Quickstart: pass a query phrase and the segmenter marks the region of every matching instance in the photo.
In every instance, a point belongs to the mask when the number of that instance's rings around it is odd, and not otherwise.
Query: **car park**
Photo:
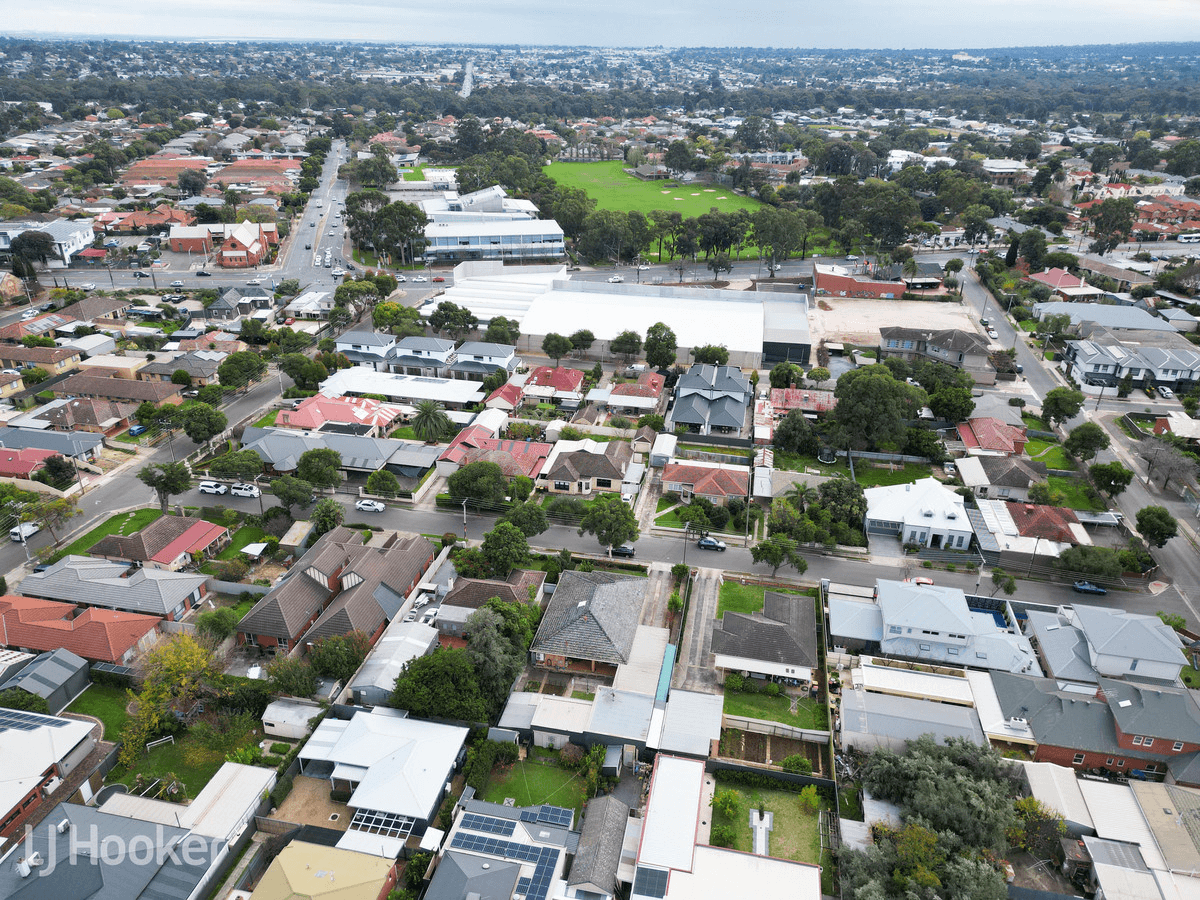
[[[634,558],[635,554],[635,548],[629,544],[623,544],[612,549],[612,555],[615,557]]]
[[[697,547],[705,550],[726,551],[726,544],[722,541],[718,540],[709,536],[704,536],[697,543]]]
[[[377,513],[383,513],[386,509],[386,505],[380,501],[364,498],[355,502],[355,509],[359,511]]]
[[[1101,595],[1107,594],[1107,589],[1088,581],[1075,581],[1073,584],[1073,590],[1078,593]]]
[[[205,480],[198,483],[197,490],[201,493],[223,495],[228,492],[228,487],[224,484],[217,482]]]
[[[234,483],[230,488],[231,495],[240,497],[257,498],[261,497],[261,490],[257,485],[246,483]]]
[[[1174,395],[1171,389],[1165,386],[1158,386],[1157,391],[1162,398],[1167,399],[1172,399]]]

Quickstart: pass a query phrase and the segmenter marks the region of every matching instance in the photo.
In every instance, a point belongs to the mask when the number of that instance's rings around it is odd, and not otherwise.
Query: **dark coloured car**
[[[635,548],[629,544],[623,544],[623,545],[612,548],[612,555],[616,557],[634,558],[635,554]]]
[[[148,427],[144,425],[134,425],[128,429],[128,435],[132,437],[137,437],[147,432]]]
[[[196,275],[200,277],[211,277],[212,273],[206,270],[202,269],[196,272]]]
[[[725,551],[727,546],[724,542],[708,536],[700,539],[697,543],[697,547],[704,550]]]
[[[1107,589],[1087,581],[1075,581],[1073,584],[1073,591],[1080,593],[1098,595],[1103,595],[1108,593]]]
[[[135,270],[132,274],[134,278],[144,279],[152,277],[148,273],[139,270]]]

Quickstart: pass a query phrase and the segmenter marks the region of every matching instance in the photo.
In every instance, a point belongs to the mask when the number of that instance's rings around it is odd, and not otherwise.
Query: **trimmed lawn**
[[[397,428],[389,435],[389,439],[402,440],[407,440],[421,442],[410,425],[405,425]]]
[[[855,480],[865,488],[869,487],[915,483],[917,480],[931,476],[932,470],[929,465],[907,463],[902,466],[896,466],[893,470],[878,467],[877,464],[869,463],[864,460],[855,460]]]
[[[1029,458],[1044,463],[1050,469],[1071,470],[1075,466],[1059,444],[1035,439],[1027,442],[1025,452]]]
[[[1043,431],[1050,431],[1050,426],[1043,420],[1035,416],[1026,413],[1021,416],[1023,422],[1028,429]]]
[[[1081,480],[1064,476],[1049,476],[1047,482],[1051,489],[1062,493],[1064,497],[1064,505],[1072,509],[1098,512],[1103,511],[1108,507],[1102,502],[1093,502],[1087,495],[1085,482]]]
[[[720,619],[726,611],[750,614],[762,610],[764,606],[765,588],[761,585],[743,585],[734,581],[727,581],[720,586],[718,608],[716,618]]]
[[[1188,688],[1195,689],[1200,689],[1200,671],[1191,665],[1181,670],[1181,677],[1184,683]]]
[[[715,207],[726,213],[740,208],[752,212],[760,208],[760,203],[729,190],[703,185],[680,185],[673,180],[642,181],[624,172],[625,162],[619,160],[597,163],[555,163],[543,171],[559,184],[568,187],[580,188],[597,201],[598,208],[627,212],[637,210],[647,215],[654,210],[662,209],[681,213],[685,218],[698,216]]]
[[[129,699],[125,689],[106,685],[92,684],[67,708],[68,712],[93,716],[104,722],[104,740],[112,742],[117,741],[128,717],[126,709]]]
[[[275,425],[276,418],[280,410],[274,408],[254,423],[254,427],[269,427]]]
[[[726,691],[724,702],[724,710],[725,714],[778,722],[800,728],[822,730],[827,728],[827,717],[824,707],[818,702],[802,698],[798,702],[798,713],[792,713],[790,709],[791,697],[784,695],[774,697],[760,694]]]
[[[593,701],[595,698],[595,694],[583,691],[572,691],[572,698],[587,701]]]
[[[680,529],[684,528],[684,523],[677,517],[677,511],[673,511],[656,517],[655,522],[656,525],[664,527],[678,528]]]
[[[720,812],[713,812],[713,824],[730,826],[735,834],[733,849],[748,853],[753,852],[752,836],[749,824],[749,811],[762,805],[772,816],[772,830],[769,836],[769,856],[814,864],[821,864],[821,855],[818,813],[805,810],[801,805],[798,793],[762,788],[754,788],[726,783],[718,779],[717,790],[733,790],[738,796],[738,805],[735,815],[729,817]]]
[[[231,539],[231,543],[218,554],[217,558],[221,560],[232,560],[241,558],[240,551],[250,544],[263,541],[266,535],[263,529],[249,526],[243,526],[236,531]]]
[[[556,764],[528,759],[514,764],[510,768],[494,770],[486,790],[481,795],[482,800],[502,804],[507,797],[515,798],[516,806],[530,806],[547,804],[575,810],[578,817],[585,799],[583,781],[577,774],[560,768]]]
[[[194,798],[226,761],[222,753],[208,750],[199,745],[187,732],[175,736],[175,742],[157,746],[148,754],[143,752],[138,758],[134,766],[114,779],[131,786],[139,773],[148,781],[170,775],[178,777],[184,784],[188,798]],[[242,746],[249,747],[256,745],[262,738],[262,731],[258,729],[251,733]]]
[[[148,508],[113,516],[57,552],[50,558],[55,561],[69,554],[84,555],[102,538],[114,534],[129,535],[137,531],[159,518],[163,514],[159,508]]]

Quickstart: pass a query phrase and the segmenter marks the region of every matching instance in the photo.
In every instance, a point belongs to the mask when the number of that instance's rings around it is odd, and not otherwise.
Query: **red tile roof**
[[[182,553],[196,554],[204,550],[221,537],[228,530],[224,527],[200,519],[181,535],[167,544],[163,549],[151,557],[151,561],[167,565],[177,559]]]
[[[1079,541],[1071,527],[1081,525],[1073,510],[1057,507],[1016,502],[1007,502],[1006,506],[1021,536],[1039,538],[1064,543],[1078,544]]]
[[[485,406],[489,404],[494,400],[501,399],[507,402],[514,407],[521,403],[523,396],[523,391],[521,386],[510,382],[499,387],[488,396],[485,401]]]
[[[439,461],[443,460],[461,463],[467,450],[471,448],[478,448],[481,441],[495,438],[495,433],[489,428],[478,425],[471,425],[458,433],[452,440],[447,448],[439,457]]]
[[[88,660],[122,663],[125,654],[158,625],[159,617],[95,608],[80,610],[72,604],[17,595],[0,595],[0,636],[7,645],[45,651],[62,648]]]
[[[780,389],[772,389],[770,396],[772,406],[776,415],[784,415],[792,410],[797,409],[807,412],[828,412],[836,406],[837,400],[833,392],[820,390],[812,390],[800,388],[784,388]]]
[[[59,455],[56,451],[29,448],[18,450],[3,448],[0,452],[0,476],[26,478],[41,468],[48,458]]]
[[[1029,279],[1047,285],[1053,289],[1081,287],[1085,285],[1084,281],[1072,275],[1064,269],[1055,267],[1041,273],[1030,274]]]
[[[1022,453],[1026,440],[1026,428],[1009,425],[999,419],[989,417],[977,417],[959,425],[958,430],[960,438],[968,449],[980,449],[1013,454]]]
[[[535,479],[541,471],[549,454],[553,448],[552,444],[529,441],[521,441],[494,439],[479,440],[477,447],[465,449],[461,463],[466,464],[478,461],[486,461],[498,464],[506,477],[526,476]]]
[[[535,386],[552,387],[555,391],[570,392],[577,392],[581,390],[584,379],[584,374],[581,370],[564,367],[553,368],[545,366],[540,366],[533,369],[526,382],[526,386]]]
[[[662,393],[665,383],[665,377],[655,372],[641,373],[636,383],[625,383],[615,386],[611,392],[611,396],[628,396],[658,398]]]
[[[749,473],[746,469],[713,468],[673,463],[664,468],[662,478],[663,484],[674,483],[692,485],[693,494],[708,496],[745,497],[748,491]]]

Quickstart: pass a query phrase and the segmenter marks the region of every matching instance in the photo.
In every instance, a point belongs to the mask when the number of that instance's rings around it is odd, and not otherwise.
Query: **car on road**
[[[314,221],[308,223],[310,227],[314,227],[316,226],[316,222]]]
[[[132,274],[133,278],[143,279],[151,278],[150,274],[140,270],[136,270]]]
[[[635,548],[629,544],[623,544],[612,549],[612,555],[615,557],[634,558],[635,554]]]
[[[311,249],[312,246],[311,243],[307,243],[306,242],[305,247],[306,250]]]
[[[429,280],[425,277],[420,275],[416,275],[411,279],[413,283],[425,283]]]
[[[10,540],[16,543],[23,543],[29,538],[41,531],[41,527],[35,523],[27,522],[18,525],[10,530]]]
[[[930,586],[934,585],[933,579],[925,576],[918,576],[910,578],[905,578],[904,583],[913,583],[919,585],[923,585]]]
[[[324,263],[324,267],[327,268],[331,268],[332,264],[331,260],[327,259],[326,259]]]
[[[36,309],[28,309],[21,314],[21,320],[26,321],[34,318],[38,316],[40,312]]]
[[[976,255],[980,252],[979,250],[974,248],[971,248],[966,251],[968,255]]]
[[[356,267],[352,264],[350,263],[346,263],[346,269],[349,271],[356,271]]]
[[[98,288],[95,283],[88,282],[83,284],[79,285],[79,289],[85,291],[94,291]]]
[[[1073,590],[1078,593],[1101,595],[1107,594],[1107,589],[1088,581],[1075,581],[1073,584]]]
[[[364,498],[355,502],[355,509],[364,512],[381,513],[386,510],[386,505],[380,501]]]
[[[641,264],[637,266],[639,271],[646,271],[650,270],[651,266],[647,264]]]
[[[442,276],[436,276],[432,278],[432,282],[437,283],[441,283],[447,280]]]
[[[246,483],[234,483],[230,488],[230,493],[232,496],[253,498],[259,498],[261,495],[261,490],[257,485]]]
[[[335,277],[340,277],[346,274],[345,270],[339,267],[340,268],[334,268],[331,274]]]
[[[398,283],[405,283],[407,278],[402,274],[397,274],[396,279]]]
[[[202,269],[196,272],[197,277],[211,277],[212,273],[206,270]]]
[[[170,287],[173,288],[182,289],[184,286],[184,282],[181,280],[175,280],[170,283]]]
[[[987,333],[989,337],[993,340],[998,340],[998,332],[993,328],[988,328]]]
[[[856,255],[850,254],[845,257],[847,261],[859,261],[860,257]]]
[[[706,536],[697,541],[697,547],[705,550],[726,551],[726,544],[722,541],[718,540],[709,536]]]
[[[262,280],[257,278],[247,280],[246,284],[249,286],[258,286],[262,284]]]
[[[225,484],[213,481],[204,480],[199,482],[196,489],[201,493],[223,495],[228,492],[228,488]]]
[[[609,283],[623,283],[624,279],[622,275],[614,274],[607,279]]]
[[[1167,399],[1172,399],[1174,395],[1171,389],[1165,386],[1158,386],[1157,391],[1162,398]]]

